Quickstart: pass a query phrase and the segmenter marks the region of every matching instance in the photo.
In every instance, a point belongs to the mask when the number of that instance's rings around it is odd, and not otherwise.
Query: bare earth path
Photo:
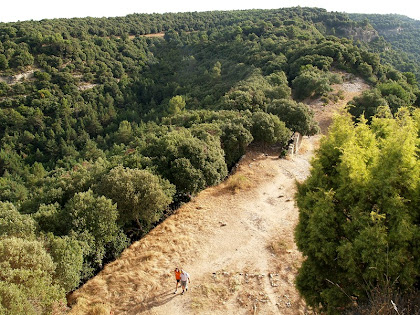
[[[294,279],[302,258],[294,242],[294,228],[298,219],[298,211],[294,203],[295,181],[302,181],[309,175],[311,159],[321,136],[303,138],[300,153],[289,159],[281,159],[273,152],[266,152],[252,147],[242,161],[233,179],[240,181],[241,188],[237,193],[233,192],[231,181],[206,189],[143,238],[126,249],[118,260],[106,266],[102,272],[88,282],[70,297],[70,302],[75,303],[71,313],[80,314],[110,314],[301,314],[310,313],[294,286]],[[345,90],[345,99],[332,106],[324,106],[315,102],[308,105],[313,108],[325,134],[333,112],[367,87],[364,83],[357,79],[335,87]],[[187,294],[173,294],[175,284],[172,270],[176,266],[187,270],[192,278]]]

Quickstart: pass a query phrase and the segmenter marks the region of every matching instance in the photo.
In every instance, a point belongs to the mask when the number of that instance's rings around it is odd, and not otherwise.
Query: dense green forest
[[[390,63],[397,69],[404,72],[414,72],[418,78],[420,74],[420,21],[411,19],[405,16],[394,14],[378,15],[380,14],[349,14],[350,18],[356,21],[366,21],[372,25],[377,32],[379,36],[373,40],[370,45],[371,50],[378,53],[383,61]]]
[[[84,18],[0,23],[0,314],[45,314],[64,306],[65,293],[72,291],[120,254],[131,242],[143,236],[156,224],[196,193],[223,180],[252,142],[285,148],[293,132],[314,136],[319,129],[311,111],[301,101],[309,97],[328,95],[332,84],[342,81],[336,70],[342,70],[363,77],[373,88],[353,101],[349,109],[356,119],[370,123],[374,116],[398,117],[400,108],[417,106],[419,93],[414,67],[397,71],[391,62],[373,49],[372,41],[378,34],[369,22],[351,20],[347,15],[323,10],[297,7],[289,9],[167,14],[137,14],[116,18]],[[303,293],[311,306],[342,305],[339,300],[319,299]],[[418,284],[418,277],[413,280],[406,285]],[[418,251],[418,231],[414,247]],[[162,36],[145,36],[163,32]],[[415,218],[418,229],[418,213]]]

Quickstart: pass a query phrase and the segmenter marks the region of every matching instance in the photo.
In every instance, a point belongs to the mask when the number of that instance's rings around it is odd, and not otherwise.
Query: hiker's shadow
[[[163,294],[158,294],[154,296],[147,299],[135,307],[131,310],[130,314],[137,314],[144,311],[149,310],[154,307],[160,306],[165,304],[167,303],[177,296],[179,294],[174,294],[172,290],[169,290],[162,293]]]

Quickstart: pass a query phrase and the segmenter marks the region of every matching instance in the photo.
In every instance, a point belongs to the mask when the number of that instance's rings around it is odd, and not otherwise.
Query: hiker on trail
[[[175,271],[176,284],[176,288],[174,292],[174,294],[176,294],[179,282],[180,282],[181,278],[181,270],[180,272],[179,268],[175,268],[174,273]]]
[[[189,275],[186,271],[182,270],[181,271],[181,284],[182,290],[183,290],[181,294],[185,294],[183,293],[188,290],[187,280],[190,284],[190,279]]]

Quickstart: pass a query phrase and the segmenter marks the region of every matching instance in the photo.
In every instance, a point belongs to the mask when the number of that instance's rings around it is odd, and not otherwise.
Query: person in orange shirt
[[[176,284],[176,288],[174,292],[174,294],[176,294],[178,286],[179,282],[180,284],[181,276],[181,270],[180,272],[179,268],[175,268],[174,273],[175,271]]]

